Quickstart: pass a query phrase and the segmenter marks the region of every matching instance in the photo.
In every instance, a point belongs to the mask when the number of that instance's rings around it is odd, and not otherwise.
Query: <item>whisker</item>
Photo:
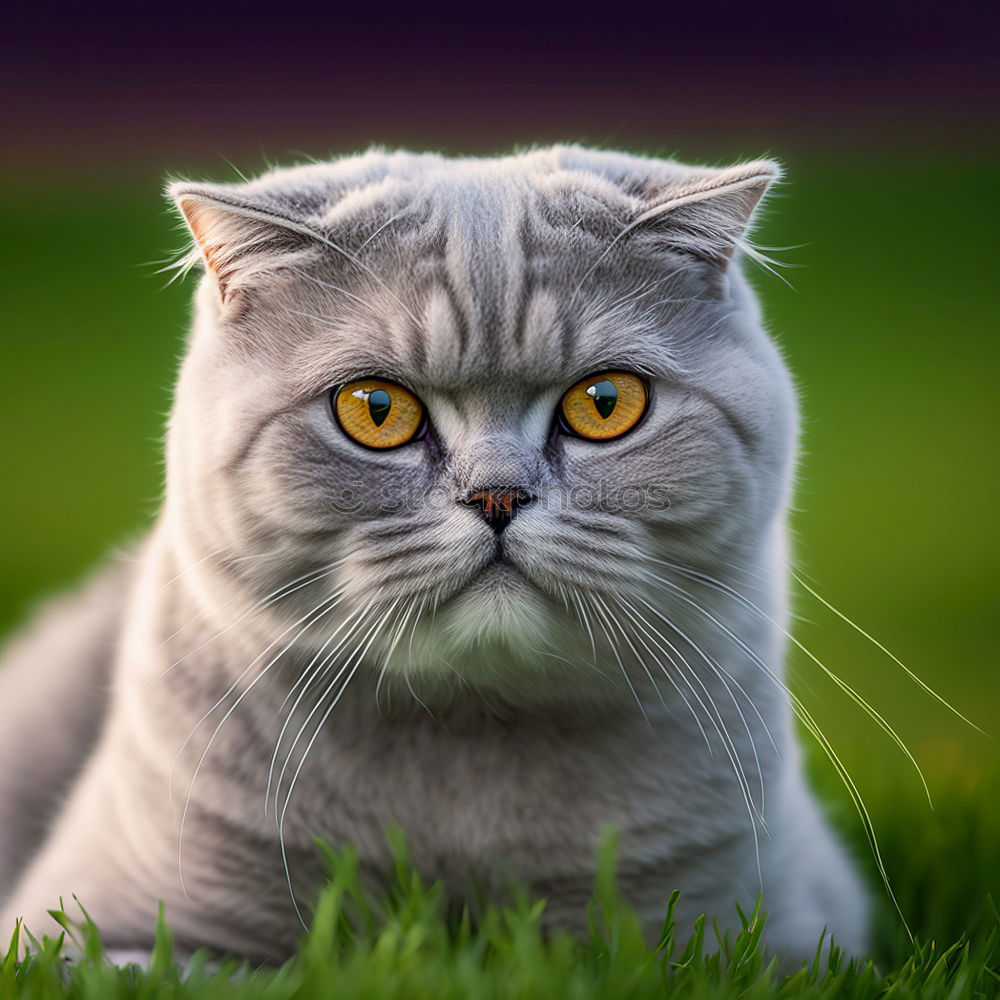
[[[306,697],[311,683],[323,673],[336,654],[355,632],[353,625],[327,656],[326,651],[339,633],[354,620],[364,616],[371,604],[350,614],[338,626],[317,652],[291,688],[280,706],[280,710],[284,709],[296,690],[301,684],[301,689],[289,711],[278,735],[270,761],[264,801],[264,813],[267,813],[275,765],[282,741],[301,701]]]
[[[915,683],[934,699],[968,725],[985,736],[989,735],[952,705],[926,683],[883,644],[857,624],[813,589],[786,560],[787,568],[792,577],[812,596],[871,643],[884,654],[896,663],[909,677]]]
[[[283,866],[292,903],[297,917],[305,930],[309,929],[302,915],[292,886],[291,875],[284,835],[285,815],[293,792],[306,758],[313,744],[329,715],[339,702],[361,663],[357,661],[351,669],[329,707],[317,725],[316,731],[308,744],[292,778],[278,822],[279,844]]]
[[[913,936],[893,890],[881,853],[875,829],[863,797],[846,767],[821,728],[798,696],[794,694],[781,677],[774,672],[745,641],[698,603],[686,595],[680,595],[725,632],[782,692],[787,697],[795,715],[813,737],[835,770],[841,782],[847,791],[861,823],[884,888],[912,943]],[[717,585],[727,591],[731,591],[726,585],[708,578],[706,582]],[[732,590],[732,596],[743,598],[736,592]],[[677,566],[680,572],[685,568]]]
[[[933,802],[927,782],[920,766],[906,744],[882,715],[848,683],[841,678],[825,664],[791,633],[750,600],[736,591],[698,571],[689,570],[684,567],[661,560],[656,560],[690,577],[701,579],[710,585],[723,590],[760,615],[780,632],[822,670],[825,675],[872,719],[888,736],[909,761],[915,770],[921,783],[929,804],[933,809]],[[677,593],[683,594],[683,590],[670,580],[652,574],[662,583]]]
[[[417,604],[415,595],[409,602],[406,610],[395,633],[388,649],[382,660],[376,687],[375,698],[378,704],[379,691],[391,658],[396,649]],[[426,594],[421,598],[419,610],[414,618],[414,623],[418,620],[426,601]],[[413,694],[412,687],[409,692]],[[404,668],[404,677],[406,673]]]
[[[593,632],[589,619],[578,595],[574,591],[571,596],[578,607],[580,612],[580,616],[588,635],[592,653],[592,657],[595,667],[597,659],[595,638]]]
[[[158,682],[180,664],[223,636],[249,616],[274,604],[297,591],[332,574],[349,557],[343,557],[332,563],[303,575],[290,582],[283,585],[250,607],[227,626],[180,657],[147,683],[147,688]],[[195,621],[210,612],[206,609],[165,638],[153,651],[159,650]],[[238,596],[222,606],[224,607],[238,600]]]
[[[647,665],[643,657],[639,653],[628,634],[614,615],[610,614],[609,610],[605,607],[605,618],[613,627],[617,627],[636,660],[641,666],[650,682],[651,685],[658,696],[662,705],[667,706],[661,691]],[[596,602],[596,594],[594,598]]]
[[[376,622],[361,642],[367,642],[363,649],[359,646],[355,654],[345,662],[344,669],[353,661],[353,665],[345,680],[320,719],[299,760],[287,790],[278,821],[279,845],[284,869],[293,907],[305,930],[309,929],[300,911],[293,889],[284,836],[285,817],[295,788],[305,763],[315,742],[332,712],[343,696],[356,672],[375,639],[391,613],[398,605],[398,599],[387,611],[386,615]],[[321,704],[336,682],[335,678],[317,704]],[[295,744],[293,744],[286,762],[294,751]],[[275,789],[280,788],[281,774]]]
[[[603,622],[599,620],[598,623],[605,635],[612,652],[617,662],[623,676],[643,717],[650,727],[652,726],[640,699],[630,678],[615,644]],[[581,595],[586,602],[591,604],[592,608],[597,612],[596,606],[585,596]]]
[[[743,697],[754,712],[775,752],[780,755],[780,751],[771,731],[754,701],[735,677],[715,658],[710,656],[675,623],[656,610],[651,608],[659,618],[693,648],[722,683],[732,701],[750,740],[761,782],[761,797],[763,801],[763,775],[751,730],[738,701],[729,686],[730,681]]]
[[[661,643],[666,645],[672,653],[676,655],[691,676],[698,684],[708,701],[711,711],[690,682],[681,674],[718,735],[733,767],[751,819],[753,833],[758,860],[758,872],[760,875],[759,858],[759,849],[755,816],[760,822],[763,829],[767,832],[767,825],[762,812],[763,801],[760,808],[755,805],[750,789],[750,785],[735,745],[724,719],[707,687],[684,655],[677,647],[649,622],[627,601],[619,597],[623,607],[630,609],[643,620],[653,634],[651,638],[662,649]],[[642,599],[642,603],[664,621],[667,626],[676,631],[676,627],[661,615],[650,605]],[[675,667],[677,662],[668,655]]]
[[[282,780],[291,764],[295,750],[310,721],[320,710],[325,697],[355,659],[362,644],[369,640],[373,641],[379,628],[384,624],[384,619],[376,619],[334,675],[303,720],[293,741],[286,755],[282,766],[274,783],[274,805],[276,819],[278,815],[278,802]],[[368,624],[363,614],[348,633],[348,638],[353,638]],[[338,644],[338,649],[333,650],[325,659],[324,673],[330,669],[342,644]],[[372,600],[364,609],[366,615],[376,604]],[[311,740],[307,746],[313,745]]]
[[[163,583],[156,590],[163,591],[182,578],[207,560],[211,559],[225,551],[226,547],[222,546],[209,552]]]
[[[676,655],[687,670],[696,681],[711,705],[720,724],[725,728],[725,722],[719,711],[712,695],[695,669],[690,662],[678,648],[647,620],[645,621],[648,626],[659,640],[667,645],[672,652]],[[639,598],[640,602],[670,629],[678,634],[682,640],[688,643],[706,662],[711,669],[713,665],[697,645],[679,629],[679,627],[643,598]],[[738,703],[733,699],[736,709],[746,726],[746,721],[741,712]],[[727,736],[731,748],[736,754],[736,747],[726,729]],[[619,598],[625,606],[631,607],[633,611],[637,611],[631,603]],[[732,694],[723,680],[723,684],[732,699]],[[758,771],[760,773],[760,766],[755,754]],[[752,745],[753,739],[747,726]]]
[[[341,641],[324,658],[319,670],[311,682],[313,689],[320,679],[333,672],[333,676],[317,697],[310,710],[306,713],[286,754],[281,768],[276,779],[273,783],[273,805],[276,822],[279,814],[280,784],[291,765],[295,749],[303,736],[310,720],[321,710],[323,700],[332,688],[346,672],[360,643],[354,645],[354,651],[347,656],[345,661],[336,667],[337,655],[348,643],[357,640],[358,635],[367,625],[367,613],[373,607],[375,602],[371,601],[356,619]],[[296,700],[296,707],[310,692],[310,688],[305,688]],[[378,621],[361,638],[362,643],[377,629]],[[295,717],[294,708],[289,712],[283,732]],[[280,748],[279,743],[275,748],[275,755]],[[269,788],[271,785],[271,774],[269,773]]]
[[[230,685],[214,704],[200,717],[179,748],[172,763],[169,784],[171,800],[172,802],[172,775],[180,757],[200,727],[225,701],[238,688],[240,683],[253,667],[290,632],[315,614],[316,618],[308,622],[283,650],[281,655],[298,639],[313,622],[333,609],[343,596],[343,591],[336,591],[331,595],[324,599],[319,605],[290,625],[263,649]]]
[[[181,816],[178,837],[178,870],[179,880],[183,893],[188,896],[183,874],[183,844],[185,827],[197,779],[214,742],[225,723],[232,715],[248,694],[299,637],[318,619],[331,611],[343,596],[336,595],[322,603],[329,605],[324,608],[322,604],[305,617],[315,616],[299,632],[263,669],[247,686],[226,712],[213,731],[193,771]],[[251,664],[207,713],[198,722],[185,740],[172,763],[168,778],[168,795],[172,801],[172,786],[174,770],[181,754],[199,727],[232,692],[249,670],[278,640],[274,640]],[[280,635],[279,640],[303,620],[299,620]]]
[[[650,654],[670,684],[686,706],[702,736],[710,755],[714,757],[714,750],[700,719],[684,693],[672,675],[660,661],[656,652],[649,645],[645,638],[637,632],[636,638]],[[636,617],[631,610],[622,604],[621,609],[638,625]],[[663,648],[659,647],[660,654],[665,655],[676,670],[676,664],[672,658]]]
[[[329,656],[324,655],[331,644],[346,626],[353,620],[366,613],[373,602],[369,602],[366,606],[349,613],[325,641],[288,691],[279,707],[280,712],[284,710],[300,685],[308,685],[312,678],[309,674],[321,671],[324,666],[349,638],[350,632],[342,638],[330,652]],[[288,715],[293,715],[298,702],[289,710]],[[313,669],[321,658],[323,659],[315,672]]]

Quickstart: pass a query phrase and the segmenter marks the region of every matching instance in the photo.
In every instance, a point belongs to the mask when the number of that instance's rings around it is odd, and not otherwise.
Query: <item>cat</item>
[[[755,253],[747,237],[761,199],[781,173],[771,160],[710,169],[625,153],[558,145],[489,159],[379,151],[270,172],[244,184],[173,183],[168,191],[194,239],[183,267],[204,265],[169,424],[164,505],[147,538],[76,592],[55,602],[9,646],[0,676],[0,933],[20,916],[36,936],[57,929],[45,911],[75,893],[113,949],[149,949],[160,899],[178,944],[277,963],[291,956],[324,872],[313,841],[355,846],[366,882],[377,888],[393,869],[385,829],[400,826],[419,872],[443,880],[454,904],[503,894],[512,877],[545,900],[548,925],[584,934],[599,844],[609,825],[621,831],[617,862],[621,889],[655,937],[671,889],[679,888],[681,928],[703,912],[728,929],[762,891],[769,949],[793,962],[812,955],[825,929],[853,954],[865,949],[869,904],[862,882],[806,785],[781,668],[787,599],[785,514],[794,470],[797,410],[792,382],[739,262]]]

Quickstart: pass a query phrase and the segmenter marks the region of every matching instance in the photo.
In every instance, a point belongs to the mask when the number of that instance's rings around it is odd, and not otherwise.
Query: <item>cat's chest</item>
[[[489,723],[456,729],[430,723],[345,726],[317,747],[319,752],[305,764],[286,816],[286,836],[305,845],[318,836],[333,844],[354,843],[378,865],[387,859],[385,831],[392,826],[402,828],[412,854],[443,874],[449,867],[474,868],[486,858],[509,864],[520,873],[590,870],[598,844],[610,826],[620,830],[631,849],[668,853],[677,845],[715,835],[731,826],[735,790],[683,731],[657,731],[642,723],[567,728]]]

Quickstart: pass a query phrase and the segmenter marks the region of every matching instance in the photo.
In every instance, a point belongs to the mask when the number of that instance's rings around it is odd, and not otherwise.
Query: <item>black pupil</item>
[[[386,420],[391,408],[391,395],[386,391],[381,389],[377,389],[368,394],[367,400],[370,416],[376,427],[380,426]]]
[[[608,419],[614,410],[618,399],[618,392],[614,384],[609,380],[605,379],[589,387],[587,392],[592,398],[598,413],[604,420]]]

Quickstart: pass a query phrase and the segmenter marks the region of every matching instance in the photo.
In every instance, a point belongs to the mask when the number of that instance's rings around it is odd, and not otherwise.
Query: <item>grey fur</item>
[[[248,184],[171,186],[207,265],[169,427],[167,493],[161,516],[130,570],[93,582],[75,604],[50,612],[12,648],[0,678],[0,703],[21,707],[0,741],[0,929],[22,914],[36,934],[51,928],[45,909],[76,892],[115,948],[148,946],[159,898],[181,943],[281,961],[300,933],[281,857],[279,828],[295,898],[305,907],[321,880],[312,838],[356,845],[364,871],[376,885],[391,866],[383,830],[402,825],[418,868],[464,899],[475,885],[497,893],[510,873],[549,898],[548,920],[578,931],[584,924],[598,841],[608,823],[621,828],[620,882],[654,933],[670,889],[682,889],[681,920],[705,911],[727,925],[763,884],[771,948],[793,959],[811,952],[825,926],[850,950],[864,947],[866,897],[804,783],[780,676],[786,595],[784,518],[794,459],[796,408],[790,381],[737,264],[751,215],[779,168],[767,161],[718,170],[573,147],[557,147],[491,160],[380,152],[271,173]],[[371,374],[405,384],[426,403],[434,438],[382,453],[346,439],[330,416],[329,388]],[[609,368],[641,372],[654,388],[649,414],[630,435],[600,444],[552,434],[559,397],[578,379]],[[468,491],[499,484],[522,486],[538,497],[505,530],[501,563],[493,530],[459,499]],[[729,596],[720,585],[743,593],[762,613]]]

